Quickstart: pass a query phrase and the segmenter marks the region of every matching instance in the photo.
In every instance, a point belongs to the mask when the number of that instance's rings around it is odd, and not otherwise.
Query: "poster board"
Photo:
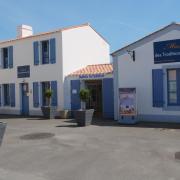
[[[120,116],[136,116],[137,114],[137,104],[136,99],[137,101],[136,94],[136,88],[119,88],[119,112]]]

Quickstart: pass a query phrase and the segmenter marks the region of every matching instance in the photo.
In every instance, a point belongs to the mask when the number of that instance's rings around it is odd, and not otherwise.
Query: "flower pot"
[[[0,122],[0,146],[1,146],[3,138],[5,131],[6,127],[6,123],[2,122]]]
[[[88,109],[86,110],[79,110],[75,111],[75,118],[78,126],[86,126],[91,125],[94,112],[94,109]]]
[[[43,115],[44,118],[47,119],[54,119],[56,114],[56,107],[52,106],[42,106],[41,108]]]

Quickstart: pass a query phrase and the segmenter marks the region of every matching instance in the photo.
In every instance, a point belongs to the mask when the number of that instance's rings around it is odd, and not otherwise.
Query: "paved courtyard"
[[[8,123],[7,129],[3,143],[0,149],[0,180],[122,180],[180,180],[180,162],[174,158],[175,152],[180,151],[180,129],[175,126],[167,129],[160,125],[157,128],[152,125],[142,126],[134,126],[130,127],[120,126],[115,123],[110,122],[104,123],[99,122],[87,127],[76,127],[76,124],[70,120],[41,120],[37,118],[11,118],[0,120]],[[20,138],[21,136],[32,133],[38,133],[42,132],[53,133],[56,135],[47,139],[35,140],[28,140]]]

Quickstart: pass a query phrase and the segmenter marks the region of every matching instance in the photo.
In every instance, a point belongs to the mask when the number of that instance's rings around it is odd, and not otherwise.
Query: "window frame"
[[[50,64],[50,40],[42,40],[44,41],[40,41],[41,47],[40,45],[41,49],[40,51],[41,53],[41,57],[40,55],[41,59],[41,63],[42,65],[49,64]],[[46,43],[44,42],[48,42],[48,52],[47,50],[48,54],[48,62],[44,61],[43,47],[43,43]]]
[[[2,48],[2,56],[1,57],[2,57],[2,67],[3,69],[8,69],[9,68],[9,48],[7,47]],[[7,50],[7,57],[6,57],[7,58],[7,62],[5,63],[5,50]],[[6,67],[5,64],[6,64]],[[6,64],[7,63],[7,64]]]
[[[42,93],[41,97],[42,101],[41,101],[43,106],[47,106],[48,105],[47,100],[44,95],[45,90],[50,89],[51,89],[51,82],[49,81],[44,81],[42,82],[41,83],[41,95]],[[47,88],[46,85],[46,84],[48,84]],[[44,85],[45,85],[45,86],[44,87]]]
[[[6,106],[11,106],[11,101],[10,88],[10,84],[3,84],[3,105]],[[8,93],[7,93],[5,98],[5,95],[5,85],[7,89],[8,87],[8,90],[6,89]]]
[[[180,68],[174,68],[170,69],[167,69],[167,105],[170,106],[179,106],[180,105],[178,101],[178,81],[177,70]],[[176,80],[169,80],[169,71],[173,71],[174,69],[176,72]],[[175,103],[171,103],[170,100],[170,93],[175,93],[176,95],[177,102]],[[171,82],[174,81],[176,82],[176,91],[172,92],[174,91],[170,91],[170,87],[169,82]]]

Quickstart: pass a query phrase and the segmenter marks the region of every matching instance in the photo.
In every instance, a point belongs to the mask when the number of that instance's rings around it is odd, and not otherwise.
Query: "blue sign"
[[[179,62],[180,62],[180,39],[175,39],[177,40],[171,40],[158,42],[154,42],[154,62],[155,64],[162,63]]]
[[[95,77],[95,79],[99,78],[103,78],[104,76],[104,74],[90,74],[88,75],[79,75],[79,78],[82,79],[94,79]]]
[[[24,65],[26,66],[18,66],[17,69],[17,74],[18,78],[21,78],[30,77],[30,66],[28,65]]]

